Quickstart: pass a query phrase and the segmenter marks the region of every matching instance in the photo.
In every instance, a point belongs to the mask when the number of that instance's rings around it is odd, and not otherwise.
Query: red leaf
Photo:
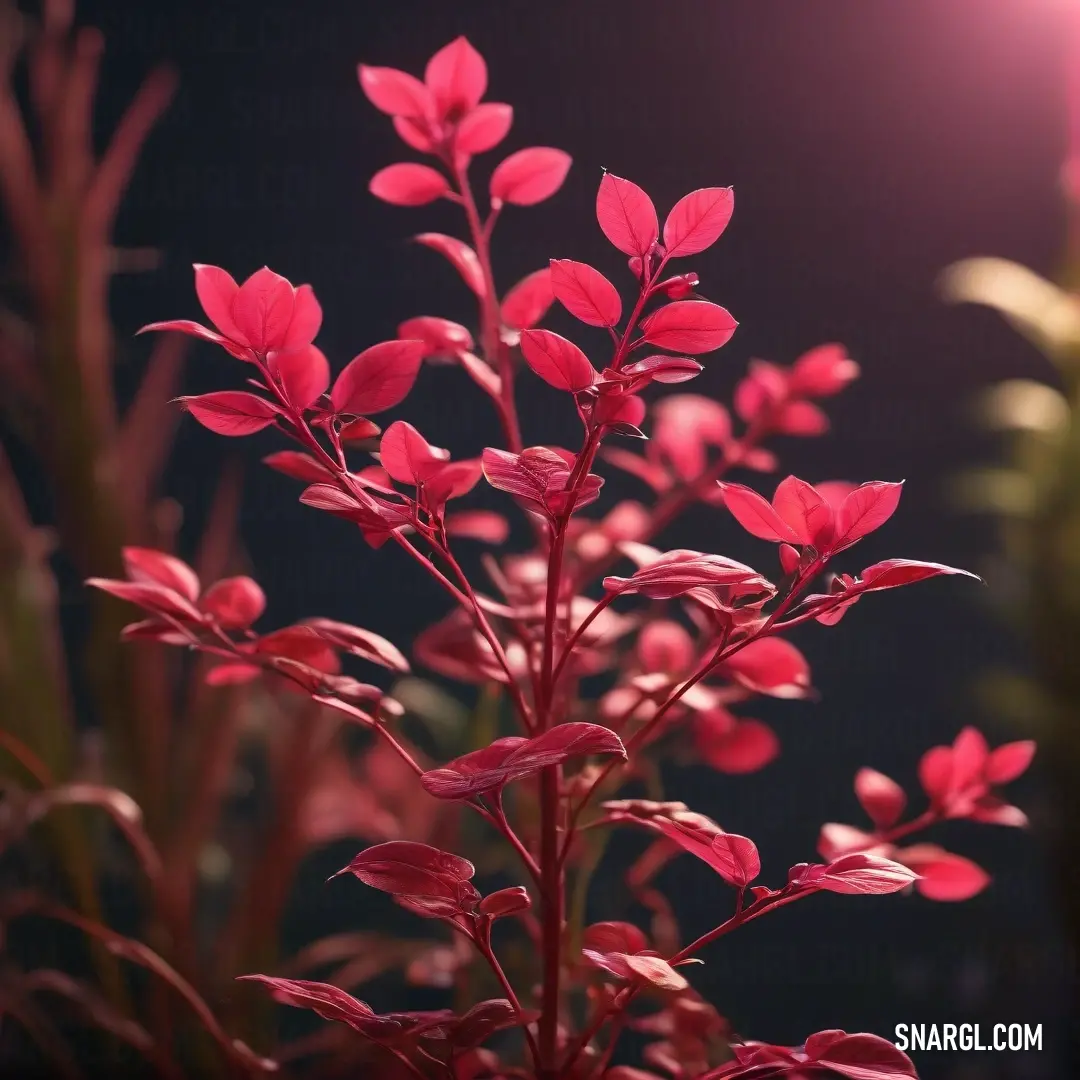
[[[473,510],[459,512],[446,516],[445,527],[448,535],[476,540],[497,545],[505,542],[509,535],[509,525],[505,517],[492,511]]]
[[[970,860],[931,844],[920,844],[898,851],[896,857],[921,877],[916,883],[916,890],[928,899],[945,902],[955,902],[967,900],[984,890],[991,880],[989,875],[979,866]]]
[[[681,549],[675,549],[650,560],[629,578],[610,576],[604,579],[603,585],[608,591],[628,594],[639,593],[653,599],[671,599],[697,589],[732,588],[739,590],[739,595],[769,592],[771,585],[751,568],[725,557]]]
[[[325,1019],[345,1023],[366,1037],[376,1041],[385,1041],[398,1035],[408,1026],[406,1013],[393,1016],[379,1016],[364,1002],[329,984],[305,980],[297,980],[259,975],[238,976],[238,981],[258,982],[267,987],[272,998],[279,1003],[311,1010]]]
[[[530,328],[538,324],[550,307],[554,299],[551,280],[551,272],[548,267],[534,272],[520,281],[507,293],[501,305],[500,314],[504,324],[514,330],[522,330]]]
[[[431,446],[413,426],[404,421],[395,421],[385,432],[380,443],[380,462],[391,478],[401,483],[416,485],[422,484],[444,466],[449,456],[447,451]]]
[[[425,481],[423,496],[425,503],[431,508],[441,508],[448,500],[461,497],[473,489],[482,475],[482,466],[479,459],[469,459],[456,462],[444,463]]]
[[[161,585],[175,592],[190,602],[197,601],[200,591],[200,580],[190,566],[174,556],[152,549],[129,546],[121,549],[126,574],[132,582]]]
[[[511,128],[513,117],[513,109],[509,104],[491,102],[479,105],[465,116],[457,127],[454,147],[457,152],[471,155],[492,149],[504,139]]]
[[[220,333],[226,337],[238,343],[247,344],[246,340],[234,321],[232,309],[239,291],[239,286],[231,275],[219,267],[203,264],[194,264],[195,287],[198,298],[205,314]]]
[[[694,642],[688,631],[678,623],[668,619],[658,619],[646,624],[639,633],[636,646],[638,658],[642,668],[647,673],[660,672],[677,675],[690,669],[696,654]]]
[[[627,954],[638,953],[648,948],[649,942],[644,932],[632,924],[618,921],[605,921],[590,925],[583,931],[582,940],[583,947],[602,953],[617,952]]]
[[[337,378],[331,391],[331,402],[336,412],[359,414],[378,413],[399,404],[408,394],[415,382],[425,350],[424,342],[415,340],[396,340],[381,343],[370,347],[354,357]]]
[[[719,348],[731,338],[738,324],[725,309],[708,301],[696,300],[685,300],[666,304],[642,321],[641,328],[644,339],[657,347],[694,354],[706,353]]]
[[[964,570],[940,564],[912,560],[893,559],[874,564],[862,571],[859,581],[852,591],[862,592],[880,590],[897,587],[942,575],[960,575],[980,580],[976,575]]]
[[[797,544],[801,542],[796,532],[778,513],[774,507],[759,494],[746,486],[732,483],[719,483],[725,504],[742,527],[752,535],[765,540]]]
[[[412,118],[404,116],[395,116],[392,121],[392,125],[402,141],[412,148],[422,153],[432,154],[436,152],[436,148],[431,136],[431,128],[430,121],[425,118]]]
[[[369,190],[374,196],[394,205],[405,206],[417,206],[427,204],[449,193],[450,187],[446,178],[430,166],[413,163],[398,163],[379,170],[369,182]]]
[[[300,451],[283,450],[269,455],[262,459],[263,463],[281,473],[295,479],[310,483],[324,482],[332,478],[331,473],[310,455]]]
[[[439,113],[442,117],[452,112],[463,113],[474,108],[483,96],[487,86],[487,70],[485,62],[480,54],[463,35],[436,52],[427,63],[425,71],[425,83],[433,96]]]
[[[240,287],[232,303],[232,317],[245,342],[259,354],[287,347],[286,340],[294,312],[296,291],[288,280],[264,266],[251,275]],[[294,345],[310,343],[298,341]]]
[[[760,857],[755,844],[746,837],[730,833],[721,833],[712,841],[712,856],[710,864],[724,880],[738,888],[744,888],[759,876],[761,869]]]
[[[472,349],[474,344],[472,336],[464,326],[450,320],[434,316],[420,316],[403,321],[398,327],[398,337],[403,340],[421,340],[425,345],[424,358],[459,359],[463,351]]]
[[[807,1039],[805,1047],[808,1058],[831,1072],[851,1080],[896,1080],[902,1078],[917,1080],[917,1072],[911,1060],[893,1044],[876,1035],[861,1033],[849,1035],[843,1032],[823,1032]]]
[[[203,616],[185,597],[162,585],[120,581],[98,578],[88,578],[86,584],[121,599],[128,601],[156,614],[161,614],[181,621],[199,623],[203,621]]]
[[[374,632],[345,623],[320,617],[307,619],[301,626],[309,629],[322,640],[352,655],[399,672],[408,672],[410,668],[407,660],[391,642]]]
[[[631,256],[644,257],[649,253],[658,239],[659,225],[654,205],[648,195],[634,183],[606,172],[598,189],[596,205],[597,220],[605,236],[619,250]]]
[[[885,894],[899,891],[916,881],[917,874],[901,864],[887,859],[862,853],[856,853],[844,856],[828,864],[820,881],[820,887],[827,891],[845,894]]]
[[[625,759],[626,754],[619,736],[606,728],[588,723],[570,723],[560,725],[532,739],[512,737],[498,740],[486,748],[458,758],[441,768],[426,772],[421,780],[425,790],[437,798],[461,799],[502,787],[510,782],[535,773],[546,767],[563,763],[572,757],[593,754],[615,754]]]
[[[794,364],[790,374],[789,389],[792,394],[814,397],[832,396],[860,375],[859,365],[848,357],[844,346],[837,344],[826,344],[811,350],[801,356]]]
[[[259,618],[265,609],[266,599],[263,591],[257,583],[249,577],[239,576],[220,580],[210,587],[201,599],[200,606],[204,612],[212,616],[223,629],[246,629]]]
[[[801,652],[790,642],[778,637],[763,637],[752,641],[732,655],[722,666],[739,684],[755,692],[783,699],[805,698],[811,687],[809,664]]]
[[[330,381],[330,369],[326,356],[314,344],[272,355],[270,369],[279,379],[290,402],[301,410],[308,408],[327,391]]]
[[[493,205],[502,202],[525,206],[535,204],[545,200],[557,192],[563,183],[572,161],[571,157],[563,151],[548,147],[531,147],[519,151],[505,158],[495,169],[490,181],[490,193]]]
[[[783,405],[774,419],[775,428],[778,433],[802,437],[821,435],[829,430],[829,421],[827,415],[814,404],[804,401],[793,401]]]
[[[637,380],[655,381],[664,384],[676,384],[688,381],[697,376],[703,369],[701,364],[689,358],[668,356],[663,354],[657,354],[624,366],[621,373]]]
[[[364,93],[375,107],[386,114],[396,117],[419,118],[427,117],[432,112],[432,99],[429,90],[420,80],[409,74],[393,68],[373,67],[361,64],[358,68],[358,77]]]
[[[985,773],[988,782],[995,785],[1005,784],[1016,779],[1026,771],[1034,756],[1037,744],[1031,740],[1024,740],[1001,745],[990,752],[986,765]]]
[[[733,726],[719,729],[708,722],[708,713],[701,713],[695,720],[695,749],[705,763],[722,772],[733,774],[743,774],[758,771],[777,757],[780,749],[779,740],[770,727],[758,720],[735,718]]]
[[[425,844],[405,841],[391,841],[367,849],[356,856],[349,865],[336,875],[351,873],[369,886],[389,893],[400,906],[426,917],[449,917],[474,911],[481,898],[470,882],[476,870],[469,861]]]
[[[636,955],[619,952],[603,952],[586,948],[582,950],[584,957],[597,967],[619,978],[629,981],[648,983],[660,989],[677,992],[688,988],[687,980],[660,957],[644,955]]]
[[[684,480],[696,480],[707,465],[707,446],[726,446],[731,434],[731,423],[727,410],[717,402],[697,394],[675,394],[661,400],[654,408],[655,421],[649,455],[651,459],[657,455],[668,460],[677,475]],[[669,358],[685,364],[685,358]]]
[[[621,316],[621,302],[617,289],[604,275],[587,264],[570,260],[550,260],[551,282],[554,294],[569,312],[588,325],[612,327],[616,326]]]
[[[717,240],[729,223],[733,212],[734,196],[731,188],[714,187],[695,190],[678,201],[669,214],[664,224],[663,241],[669,258],[682,257],[698,253],[708,248]]]
[[[889,519],[896,510],[902,491],[902,484],[876,481],[863,484],[848,495],[837,512],[835,551],[842,550],[881,526]]]
[[[478,908],[479,912],[496,918],[504,917],[530,910],[531,902],[528,891],[521,885],[499,890],[484,897]]]
[[[906,796],[903,789],[892,779],[877,771],[869,768],[861,768],[855,776],[855,793],[861,805],[878,829],[888,829],[897,822],[906,804]]]
[[[813,545],[822,550],[826,549],[832,541],[833,533],[834,512],[831,506],[813,486],[793,476],[788,476],[778,486],[774,494],[772,504],[777,513],[795,534],[800,544]]]
[[[599,376],[582,350],[573,343],[557,334],[544,330],[524,330],[521,335],[521,347],[525,360],[533,371],[556,389],[575,392],[591,387]]]
[[[258,432],[273,423],[280,411],[278,407],[262,397],[242,391],[220,391],[197,396],[182,397],[178,399],[184,409],[188,411],[204,426],[216,433],[229,436],[243,436]]]
[[[527,447],[520,455],[487,447],[482,454],[483,473],[491,486],[509,493],[523,502],[529,510],[545,516],[554,517],[565,513],[568,496],[566,485],[570,475],[570,468],[565,457],[547,447]],[[597,500],[603,479],[590,473],[581,487],[575,506],[579,508]]]
[[[453,265],[470,289],[479,297],[483,297],[485,293],[485,285],[481,265],[475,251],[468,245],[457,238],[437,233],[423,233],[414,237],[415,241],[440,253]]]

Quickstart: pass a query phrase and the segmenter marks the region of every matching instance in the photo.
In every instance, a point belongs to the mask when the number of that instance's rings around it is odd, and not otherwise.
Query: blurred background
[[[418,71],[434,50],[462,33],[488,58],[492,96],[516,107],[508,149],[534,144],[564,147],[575,161],[563,191],[531,212],[506,212],[495,245],[496,278],[509,284],[557,256],[589,261],[619,283],[626,272],[594,222],[593,199],[603,167],[635,180],[664,208],[695,186],[734,185],[737,212],[722,241],[694,262],[705,292],[741,322],[733,342],[710,360],[694,391],[726,400],[752,356],[787,363],[820,341],[844,342],[864,376],[829,407],[833,430],[822,439],[781,442],[781,468],[811,480],[907,479],[904,500],[890,526],[864,542],[864,564],[893,555],[944,562],[982,572],[986,588],[941,582],[865,604],[827,634],[816,627],[793,637],[809,658],[819,701],[763,703],[758,712],[780,732],[784,753],[764,774],[722,778],[702,766],[673,767],[669,792],[759,843],[770,875],[812,855],[821,822],[859,820],[850,780],[862,764],[884,770],[914,791],[920,753],[974,723],[995,743],[1034,734],[1049,746],[1012,794],[1033,820],[1030,832],[955,824],[939,836],[990,870],[994,883],[971,902],[939,905],[915,896],[855,904],[833,896],[795,907],[713,949],[693,982],[747,1036],[792,1044],[826,1026],[890,1035],[896,1023],[1041,1022],[1045,1045],[1041,1054],[914,1054],[925,1080],[1076,1076],[1071,948],[1078,894],[1057,868],[1080,859],[1072,834],[1080,765],[1068,731],[1080,710],[1069,676],[1079,668],[1068,575],[1080,542],[1071,530],[1069,442],[1036,423],[1023,430],[1043,448],[1034,454],[980,422],[979,395],[1002,380],[1031,379],[1072,393],[1067,361],[1075,339],[1050,342],[1013,310],[1027,337],[987,308],[945,303],[942,271],[968,256],[1005,257],[1059,283],[1069,280],[1069,216],[1061,169],[1070,151],[1066,67],[1079,6],[1059,0],[774,0],[466,2],[294,0],[85,1],[76,22],[101,28],[106,43],[93,126],[99,151],[150,71],[166,61],[179,77],[174,99],[151,130],[114,218],[109,295],[118,400],[126,406],[151,362],[152,342],[131,335],[148,320],[200,316],[191,283],[191,262],[217,263],[242,278],[263,264],[314,287],[326,313],[320,341],[334,368],[417,313],[473,321],[469,293],[408,236],[423,230],[458,232],[452,206],[402,210],[374,200],[365,188],[375,169],[407,155],[356,85],[357,61]],[[38,407],[55,418],[51,457],[25,438],[23,398],[6,382],[3,449],[24,493],[25,520],[116,546],[108,522],[123,519],[124,541],[148,543],[168,533],[186,558],[210,535],[209,563],[242,567],[266,588],[271,626],[315,613],[368,626],[404,647],[446,607],[397,549],[373,554],[348,526],[299,506],[294,490],[258,462],[278,444],[268,437],[229,442],[185,421],[142,478],[118,485],[122,503],[136,481],[171,499],[110,511],[93,477],[71,478],[81,453],[74,430],[101,430],[63,393],[64,373],[52,371]],[[287,952],[322,932],[373,926],[388,913],[369,896],[320,884],[358,845],[346,839],[304,854],[282,906]],[[427,368],[402,413],[436,443],[472,455],[498,436],[491,410],[450,368]],[[703,868],[678,859],[660,878],[689,934],[710,927],[727,901]],[[157,357],[159,397],[237,386],[218,349],[194,343],[183,360]],[[671,546],[694,546],[760,562],[764,551],[719,511],[701,506],[670,532]],[[113,571],[94,555],[56,560],[60,637],[84,642],[89,610],[80,575]],[[10,217],[6,215],[3,313],[11,351],[34,304]],[[570,440],[574,419],[555,393],[531,387],[520,399],[527,442]],[[1007,502],[987,465],[1057,492],[1051,513]],[[97,720],[92,648],[63,709],[84,731]],[[8,505],[7,558],[24,565],[33,546]],[[3,725],[47,707],[7,687]],[[240,836],[251,809],[234,777],[222,790]],[[1040,535],[1059,527],[1058,564],[1024,540],[1032,524]],[[58,756],[77,754],[85,767],[97,744],[84,737]],[[596,883],[598,899],[622,887],[615,869]],[[610,476],[615,495],[636,494],[632,480]],[[212,844],[195,871],[215,875]]]

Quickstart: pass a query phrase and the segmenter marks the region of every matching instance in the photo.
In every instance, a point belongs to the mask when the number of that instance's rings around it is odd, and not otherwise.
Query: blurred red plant
[[[697,273],[668,274],[671,260],[703,252],[721,237],[734,209],[730,188],[702,188],[680,199],[663,222],[640,186],[606,172],[595,205],[601,231],[628,260],[636,288],[625,320],[621,293],[601,272],[579,261],[555,260],[498,298],[489,255],[493,228],[508,205],[530,206],[557,193],[571,162],[548,146],[518,150],[492,170],[487,213],[481,213],[468,175],[472,156],[495,147],[511,129],[511,106],[485,102],[487,65],[463,37],[433,56],[422,81],[396,69],[360,66],[360,85],[406,143],[439,167],[403,162],[380,170],[369,185],[377,198],[406,207],[448,198],[464,210],[471,242],[428,232],[417,239],[446,257],[480,302],[480,348],[467,328],[432,316],[407,321],[398,340],[371,346],[331,379],[330,365],[314,343],[322,316],[314,294],[263,267],[240,285],[221,268],[195,266],[196,292],[213,329],[186,320],[150,325],[211,340],[245,363],[253,391],[226,390],[180,400],[204,427],[234,437],[273,427],[299,446],[266,459],[270,466],[307,484],[300,501],[355,523],[372,548],[394,542],[451,596],[455,610],[416,641],[416,657],[440,674],[498,691],[517,727],[438,767],[426,767],[394,731],[404,708],[387,690],[342,673],[343,655],[398,672],[408,665],[393,646],[368,630],[317,618],[265,634],[252,629],[264,607],[260,588],[247,577],[224,580],[203,591],[191,569],[163,554],[129,551],[127,579],[90,582],[145,609],[126,636],[188,647],[218,660],[207,680],[235,684],[269,673],[376,736],[432,797],[465,806],[497,831],[516,854],[527,882],[483,894],[473,862],[427,843],[396,836],[363,851],[343,870],[415,914],[441,921],[473,947],[502,994],[457,1015],[452,1011],[379,1013],[333,984],[254,974],[276,1000],[342,1023],[384,1054],[385,1075],[477,1077],[515,1075],[547,1080],[641,1080],[656,1074],[610,1063],[624,1028],[649,1032],[645,1064],[679,1078],[841,1075],[862,1080],[916,1075],[909,1059],[878,1036],[825,1030],[794,1049],[744,1041],[692,990],[686,971],[706,946],[762,915],[816,893],[885,894],[916,888],[931,899],[964,900],[988,882],[975,864],[928,844],[899,848],[898,841],[946,817],[1019,825],[1024,817],[993,791],[1025,770],[1033,749],[1027,742],[990,750],[974,730],[927,754],[919,771],[931,808],[903,825],[904,792],[884,775],[864,769],[855,784],[875,831],[826,824],[818,863],[797,863],[779,887],[761,885],[757,845],[675,801],[611,798],[630,780],[656,781],[654,750],[684,737],[717,769],[745,773],[765,766],[779,747],[769,727],[730,711],[752,696],[801,697],[811,688],[807,661],[781,634],[803,623],[833,624],[862,595],[964,570],[897,558],[831,577],[825,593],[808,592],[837,556],[886,523],[900,499],[900,483],[810,484],[789,475],[771,500],[722,479],[734,467],[769,471],[776,461],[761,444],[771,434],[816,435],[828,427],[817,401],[841,390],[859,370],[839,345],[819,346],[787,368],[757,361],[734,392],[740,435],[723,405],[695,395],[679,394],[652,407],[653,433],[641,455],[605,444],[613,437],[644,437],[650,385],[691,381],[737,328],[729,312],[699,295]],[[424,360],[455,363],[495,403],[506,444],[458,462],[401,419],[382,432],[369,418],[405,400]],[[585,890],[609,826],[632,824],[659,835],[627,877],[633,893],[654,915],[651,935],[625,922],[580,926]],[[720,554],[648,545],[680,512],[699,501],[725,508],[751,535],[779,544],[780,581]],[[680,851],[698,857],[735,891],[732,915],[692,942],[681,944],[671,908],[651,878]],[[495,596],[482,592],[458,562],[457,537],[501,544],[509,527],[490,511],[447,512],[482,480],[515,499],[533,527],[534,545],[524,554],[483,559]],[[524,444],[515,401],[517,351],[532,373],[566,395],[582,423],[579,449]],[[601,368],[575,342],[537,326],[555,299],[581,322],[608,330],[612,352]],[[652,504],[622,503],[599,519],[579,513],[601,495],[600,461],[622,469],[652,488]],[[508,936],[492,930],[505,917],[535,946],[537,986],[511,978],[502,960]],[[520,1061],[502,1060],[480,1044],[508,1027],[520,1030]],[[581,695],[583,677],[606,675],[609,689],[596,703]],[[346,454],[358,444],[378,462],[355,470]],[[604,573],[623,558],[637,566],[624,577]],[[644,1015],[630,1006],[646,996],[661,1007]],[[632,595],[650,603],[615,612]],[[599,600],[585,591],[602,578]]]

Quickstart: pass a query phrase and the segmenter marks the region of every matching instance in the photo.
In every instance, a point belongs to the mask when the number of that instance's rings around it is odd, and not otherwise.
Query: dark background
[[[730,308],[741,328],[691,389],[725,399],[751,356],[786,362],[820,341],[842,340],[863,366],[864,378],[829,407],[835,430],[826,438],[782,445],[783,469],[816,480],[908,479],[901,510],[847,570],[893,554],[977,567],[995,545],[990,523],[952,514],[944,491],[949,475],[994,453],[973,430],[967,409],[975,390],[1002,376],[1048,377],[1043,360],[987,312],[944,307],[935,293],[936,274],[955,258],[992,252],[1053,274],[1064,231],[1055,180],[1064,148],[1062,8],[1049,0],[697,0],[683,3],[318,0],[120,0],[81,5],[81,17],[107,33],[101,124],[107,129],[149,65],[167,58],[181,71],[181,95],[150,143],[121,216],[119,242],[162,248],[164,266],[115,288],[117,323],[124,335],[149,320],[199,316],[189,264],[215,262],[242,278],[262,264],[314,287],[326,311],[320,343],[336,367],[416,313],[474,321],[470,295],[439,257],[404,242],[419,230],[461,231],[453,206],[401,210],[378,202],[365,191],[371,173],[394,160],[413,159],[356,85],[357,61],[420,72],[432,51],[464,32],[489,60],[490,98],[513,103],[516,123],[503,149],[548,143],[571,152],[575,166],[559,195],[536,209],[508,208],[495,235],[496,275],[503,288],[554,256],[587,260],[629,288],[629,275],[596,226],[591,205],[603,166],[644,186],[662,213],[690,188],[734,184],[736,217],[720,243],[693,262],[706,295]],[[890,1033],[897,1022],[1043,1022],[1047,1049],[1033,1055],[915,1055],[923,1077],[1058,1077],[1065,966],[1038,832],[958,826],[933,837],[983,863],[996,878],[985,894],[962,906],[916,899],[823,897],[762,922],[710,950],[693,980],[747,1036],[793,1044],[822,1027]],[[782,733],[784,755],[762,775],[721,780],[703,768],[687,768],[669,787],[682,799],[759,842],[770,879],[811,854],[822,820],[861,822],[850,779],[862,763],[886,770],[914,791],[918,755],[973,721],[1005,740],[974,702],[978,672],[1021,653],[990,610],[993,591],[949,580],[866,601],[839,626],[800,634],[822,700],[759,709]],[[348,526],[298,506],[292,484],[256,464],[272,441],[230,444],[186,423],[169,481],[195,536],[226,451],[249,462],[243,529],[255,572],[271,598],[270,625],[316,612],[365,624],[403,644],[445,608],[440,594],[395,549],[373,554]],[[472,454],[498,436],[485,401],[453,369],[427,369],[401,414],[436,442]],[[714,925],[730,901],[706,869],[680,859],[664,879],[690,934]],[[670,536],[677,543],[754,559],[768,572],[773,552],[740,535],[723,512],[702,509]],[[575,422],[563,397],[523,379],[521,399],[527,441],[570,442]],[[238,387],[241,373],[217,349],[197,347],[188,390]],[[298,910],[337,923],[357,916],[311,882]],[[1047,813],[1037,769],[1015,792],[1037,824]],[[149,347],[141,339],[121,346],[132,379]],[[599,883],[597,911],[620,884],[613,876]],[[641,495],[632,483],[610,478],[614,495]]]

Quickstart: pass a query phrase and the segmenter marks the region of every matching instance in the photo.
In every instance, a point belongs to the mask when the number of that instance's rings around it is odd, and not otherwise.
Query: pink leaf
[[[398,672],[408,672],[410,668],[407,660],[391,642],[372,631],[326,618],[310,618],[300,626],[310,629],[318,638],[347,653]]]
[[[663,241],[669,258],[682,257],[698,253],[708,248],[717,240],[729,223],[733,212],[734,198],[732,189],[715,187],[695,190],[678,201],[669,214],[664,224]]]
[[[423,233],[414,237],[415,241],[440,253],[453,265],[470,289],[479,297],[483,297],[485,293],[484,277],[478,257],[473,249],[457,238],[437,233]]]
[[[437,798],[460,799],[502,787],[507,783],[535,773],[546,767],[563,763],[573,757],[592,754],[615,754],[625,759],[626,754],[619,736],[606,728],[588,723],[570,723],[557,726],[532,739],[508,738],[498,740],[488,747],[456,759],[442,768],[428,771],[422,778],[424,789]]]
[[[778,485],[771,503],[777,513],[795,534],[800,544],[812,545],[824,550],[832,540],[834,513],[832,507],[811,485],[793,476],[789,476]]]
[[[220,580],[210,587],[201,599],[200,607],[224,629],[247,629],[265,611],[266,599],[261,587],[249,577],[239,576]]]
[[[913,883],[918,875],[902,864],[876,856],[859,853],[844,856],[826,865],[819,887],[827,891],[845,894],[885,894],[899,891]]]
[[[519,151],[505,158],[495,169],[490,180],[490,193],[493,204],[504,202],[522,206],[533,205],[547,199],[557,192],[564,182],[572,161],[571,157],[563,151],[548,147],[531,147]]]
[[[454,146],[458,152],[471,155],[487,151],[499,144],[506,136],[511,128],[513,117],[513,109],[509,104],[491,102],[479,105],[464,117],[457,128]]]
[[[557,334],[544,330],[524,330],[521,335],[521,347],[525,360],[533,371],[556,389],[575,392],[591,387],[599,376],[582,350],[573,343]]]
[[[399,136],[408,146],[422,153],[434,154],[437,149],[432,139],[430,122],[423,118],[412,118],[404,116],[395,116],[392,121],[392,125]]]
[[[648,948],[649,942],[644,932],[632,924],[619,921],[605,921],[592,924],[583,930],[582,941],[583,947],[602,953],[616,952],[630,954],[638,953]]]
[[[658,347],[693,354],[710,352],[721,347],[731,338],[738,324],[724,308],[710,302],[701,300],[684,300],[667,304],[648,316],[640,325],[644,340]]]
[[[705,714],[699,714],[695,726],[695,749],[705,763],[722,772],[732,774],[744,774],[758,771],[776,758],[780,750],[780,745],[776,735],[768,725],[758,720],[736,718],[733,727],[718,730],[708,724]]]
[[[854,587],[859,592],[880,590],[897,587],[942,575],[961,575],[979,580],[976,575],[964,570],[941,564],[901,559],[891,559],[874,564],[862,571],[859,583]]]
[[[404,421],[395,421],[385,432],[380,443],[380,460],[383,467],[392,479],[405,484],[420,485],[436,473],[447,462],[448,452],[431,446],[413,426]]]
[[[589,265],[571,260],[550,260],[551,282],[555,296],[571,314],[589,325],[612,327],[616,326],[621,316],[621,302],[617,289],[605,276]]]
[[[472,510],[448,515],[445,520],[447,535],[477,540],[498,545],[504,543],[509,535],[509,525],[505,517],[492,511]]]
[[[367,849],[356,856],[349,865],[336,875],[351,873],[369,886],[390,894],[399,905],[426,917],[449,917],[473,911],[480,900],[480,895],[470,883],[476,869],[469,861],[425,844],[405,841],[391,841]]]
[[[533,327],[540,322],[554,300],[550,268],[544,268],[527,276],[515,285],[506,295],[501,305],[500,314],[504,324],[514,330],[523,330]]]
[[[307,409],[326,392],[330,382],[330,369],[326,356],[314,344],[272,355],[270,366],[279,379],[290,402],[299,409]]]
[[[1001,745],[990,752],[986,765],[986,777],[988,782],[995,785],[1005,784],[1016,779],[1027,770],[1035,754],[1036,744],[1031,740],[1024,740]]]
[[[472,349],[474,344],[472,336],[464,326],[450,320],[435,316],[420,316],[403,321],[398,327],[398,338],[405,340],[421,340],[425,345],[424,358],[458,359],[463,351]]]
[[[897,852],[897,858],[921,876],[915,887],[920,894],[931,900],[946,902],[957,902],[969,899],[983,891],[990,882],[990,876],[979,866],[970,860],[930,844],[912,846]]]
[[[861,768],[855,776],[855,793],[861,805],[878,829],[888,829],[897,822],[906,804],[906,796],[903,789],[892,779],[877,771],[869,768]]]
[[[118,598],[138,605],[149,611],[186,622],[202,623],[203,619],[202,613],[184,597],[163,585],[145,583],[117,581],[99,578],[90,578],[85,581],[88,586],[99,589]]]
[[[232,311],[234,303],[239,292],[239,286],[230,274],[216,266],[194,263],[195,287],[198,298],[206,315],[221,334],[240,344],[247,344],[246,340],[234,321]]]
[[[399,404],[407,395],[415,382],[425,350],[424,342],[415,340],[395,340],[374,345],[355,356],[337,378],[331,391],[331,401],[336,412],[341,413],[366,414],[380,412]]]
[[[619,250],[631,256],[643,257],[647,255],[658,238],[659,226],[655,209],[649,196],[635,183],[605,172],[598,190],[596,205],[597,220],[605,236]]]
[[[178,558],[153,549],[129,546],[122,549],[122,556],[127,576],[132,582],[161,585],[177,593],[185,599],[192,602],[197,601],[200,591],[199,578],[189,566]]]
[[[800,543],[800,538],[793,528],[780,516],[774,507],[759,494],[746,486],[732,483],[720,483],[725,504],[742,527],[752,535],[762,539],[778,542]]]
[[[519,885],[499,890],[484,897],[478,908],[479,912],[494,918],[499,918],[521,913],[530,909],[531,901],[527,891],[524,887]]]
[[[254,273],[241,285],[232,305],[232,317],[243,338],[258,354],[286,347],[285,341],[294,314],[295,291],[289,281],[264,266]]]
[[[178,401],[204,426],[216,433],[229,436],[243,436],[258,432],[273,423],[280,411],[278,407],[261,397],[243,391],[220,391],[197,396],[181,397]]]
[[[481,55],[464,36],[458,36],[454,41],[437,51],[427,63],[425,71],[425,84],[433,96],[440,115],[445,116],[452,112],[463,113],[476,107],[487,87],[487,66]]]
[[[876,481],[863,484],[848,495],[837,512],[835,550],[842,550],[881,526],[889,519],[896,510],[902,491],[902,484]]]
[[[829,430],[829,421],[827,415],[814,404],[804,401],[791,401],[782,406],[774,418],[775,430],[781,434],[806,437],[824,434]]]
[[[420,80],[409,74],[392,68],[367,66],[362,64],[358,66],[358,77],[364,93],[377,109],[393,117],[423,118],[430,114],[432,107],[431,93]]]
[[[810,666],[799,649],[786,640],[776,637],[763,637],[752,641],[732,655],[724,664],[724,669],[741,685],[755,692],[783,699],[796,699],[806,697],[811,687]]]
[[[761,870],[760,858],[755,843],[746,837],[730,833],[721,833],[712,841],[712,858],[709,862],[725,881],[739,888],[744,888],[757,878]]]
[[[263,463],[286,476],[309,483],[318,483],[332,479],[331,473],[310,455],[300,451],[282,450],[262,458]]]
[[[663,354],[657,354],[626,365],[622,369],[622,373],[633,378],[658,382],[664,384],[676,384],[688,381],[698,375],[703,369],[701,364],[689,358],[668,356]]]
[[[398,163],[379,170],[369,182],[369,190],[374,196],[392,204],[402,206],[417,206],[427,204],[449,193],[450,187],[446,178],[430,166],[413,163]]]
[[[911,1060],[893,1044],[878,1036],[864,1033],[849,1035],[843,1032],[824,1032],[806,1039],[805,1047],[808,1058],[833,1073],[851,1080],[897,1080],[902,1077],[917,1080],[917,1072]]]
[[[830,396],[838,392],[860,375],[859,365],[848,356],[843,346],[838,344],[827,344],[808,351],[795,362],[790,374],[789,389],[792,394],[816,397]]]

